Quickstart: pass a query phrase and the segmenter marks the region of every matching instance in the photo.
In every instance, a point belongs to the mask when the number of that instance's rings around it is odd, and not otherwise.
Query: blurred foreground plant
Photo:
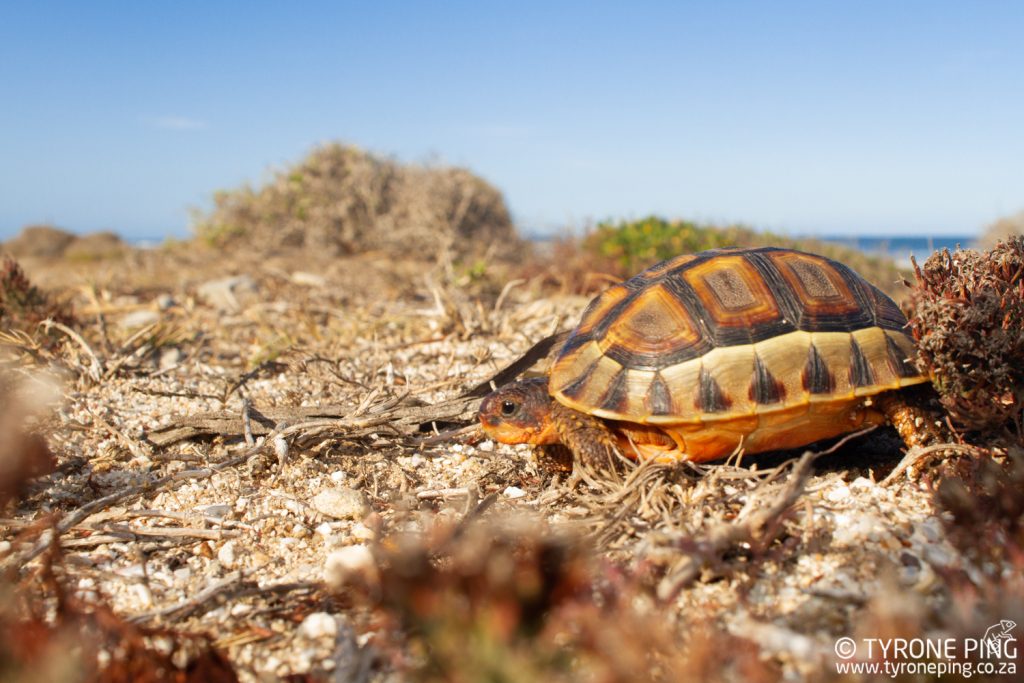
[[[988,253],[958,249],[952,253],[947,250],[933,254],[922,267],[915,266],[917,281],[912,296],[910,325],[919,347],[918,368],[931,374],[944,406],[955,420],[967,428],[1008,434],[1019,443],[1024,435],[1022,416],[1024,409],[1024,237],[1016,236],[999,243]]]

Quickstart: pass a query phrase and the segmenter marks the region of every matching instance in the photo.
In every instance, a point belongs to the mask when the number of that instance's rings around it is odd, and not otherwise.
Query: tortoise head
[[[529,443],[534,445],[557,443],[558,437],[552,419],[552,399],[548,392],[547,378],[534,378],[519,381],[500,387],[484,399],[479,410],[479,418],[484,431],[492,438],[502,443],[513,444]]]

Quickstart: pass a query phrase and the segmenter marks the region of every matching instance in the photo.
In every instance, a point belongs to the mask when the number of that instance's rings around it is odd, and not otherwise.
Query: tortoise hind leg
[[[885,416],[887,420],[896,430],[908,448],[933,445],[948,440],[940,412],[930,405],[934,392],[924,388],[915,387],[886,393],[875,398],[875,404]]]

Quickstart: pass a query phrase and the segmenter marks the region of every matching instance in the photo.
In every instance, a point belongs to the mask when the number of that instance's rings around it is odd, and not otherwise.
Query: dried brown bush
[[[0,680],[24,683],[36,681],[119,683],[235,683],[238,679],[232,666],[223,653],[214,647],[209,637],[165,628],[147,628],[127,621],[102,602],[86,602],[71,593],[60,552],[52,549],[43,558],[42,564],[23,581],[14,586],[1,586],[0,591],[12,593],[12,601],[0,603]]]
[[[3,244],[4,250],[18,258],[34,257],[39,258],[57,258],[63,255],[64,251],[75,239],[74,234],[51,225],[42,224],[26,226],[17,236]]]
[[[102,231],[78,236],[65,248],[63,256],[68,259],[79,261],[93,261],[119,257],[125,254],[129,247],[117,234],[109,231]]]
[[[364,597],[372,595],[377,608],[392,622],[391,633],[404,634],[408,641],[391,645],[415,654],[406,674],[415,681],[591,681],[606,683],[656,680],[778,681],[781,673],[774,664],[762,660],[757,644],[708,625],[697,615],[682,624],[674,623],[641,580],[628,571],[597,558],[580,539],[557,534],[526,518],[498,523],[485,519],[471,524],[441,525],[423,535],[401,537],[382,544],[377,556],[380,569],[372,590],[356,591]]]
[[[25,391],[12,372],[0,369],[0,510],[21,496],[32,479],[51,472],[57,464],[43,436],[31,432],[29,422],[44,410],[38,392]]]
[[[523,264],[517,277],[538,278],[545,284],[557,286],[560,290],[581,293],[592,293],[606,288],[608,284],[626,279],[661,260],[681,254],[723,247],[756,247],[769,246],[802,250],[822,255],[844,263],[898,301],[906,297],[907,289],[902,283],[906,276],[890,258],[868,254],[845,245],[808,238],[792,238],[743,226],[701,224],[685,221],[669,221],[653,216],[636,221],[599,224],[579,237],[563,236],[552,240],[533,258]]]
[[[1024,235],[1024,210],[1012,215],[1003,217],[986,227],[979,240],[979,244],[986,248],[992,248],[1000,241],[1015,235]]]
[[[984,570],[995,571],[997,576],[1008,563],[1024,561],[1024,452],[1012,448],[1010,453],[1002,463],[988,457],[972,457],[958,458],[943,466],[942,477],[936,490],[936,501],[938,508],[948,513],[944,517],[949,537],[964,554]]]
[[[296,247],[331,254],[351,254],[383,249],[394,255],[433,258],[448,251],[463,255],[485,250],[491,243],[500,242],[504,251],[513,251],[519,242],[501,193],[487,182],[464,169],[402,165],[350,146],[329,143],[316,149],[299,163],[277,172],[265,186],[255,189],[248,187],[215,193],[213,211],[196,217],[194,229],[199,239],[218,246],[235,245],[260,252]]]
[[[917,280],[912,296],[911,327],[919,347],[918,367],[931,375],[945,407],[956,421],[971,429],[1000,431],[1007,430],[1020,439],[1022,435],[1021,419],[1024,408],[1024,237],[1011,237],[986,253],[959,249],[951,253],[947,250],[933,254],[921,268],[915,263]]]
[[[49,319],[65,324],[69,324],[74,321],[71,312],[67,305],[56,301],[31,283],[17,261],[6,256],[0,266],[0,329],[19,329],[33,333],[40,322]]]

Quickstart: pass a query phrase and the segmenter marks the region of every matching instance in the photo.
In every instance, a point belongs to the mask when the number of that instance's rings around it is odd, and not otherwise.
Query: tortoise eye
[[[507,399],[501,402],[501,411],[502,415],[506,416],[510,416],[514,414],[518,408],[517,403],[511,400]]]

